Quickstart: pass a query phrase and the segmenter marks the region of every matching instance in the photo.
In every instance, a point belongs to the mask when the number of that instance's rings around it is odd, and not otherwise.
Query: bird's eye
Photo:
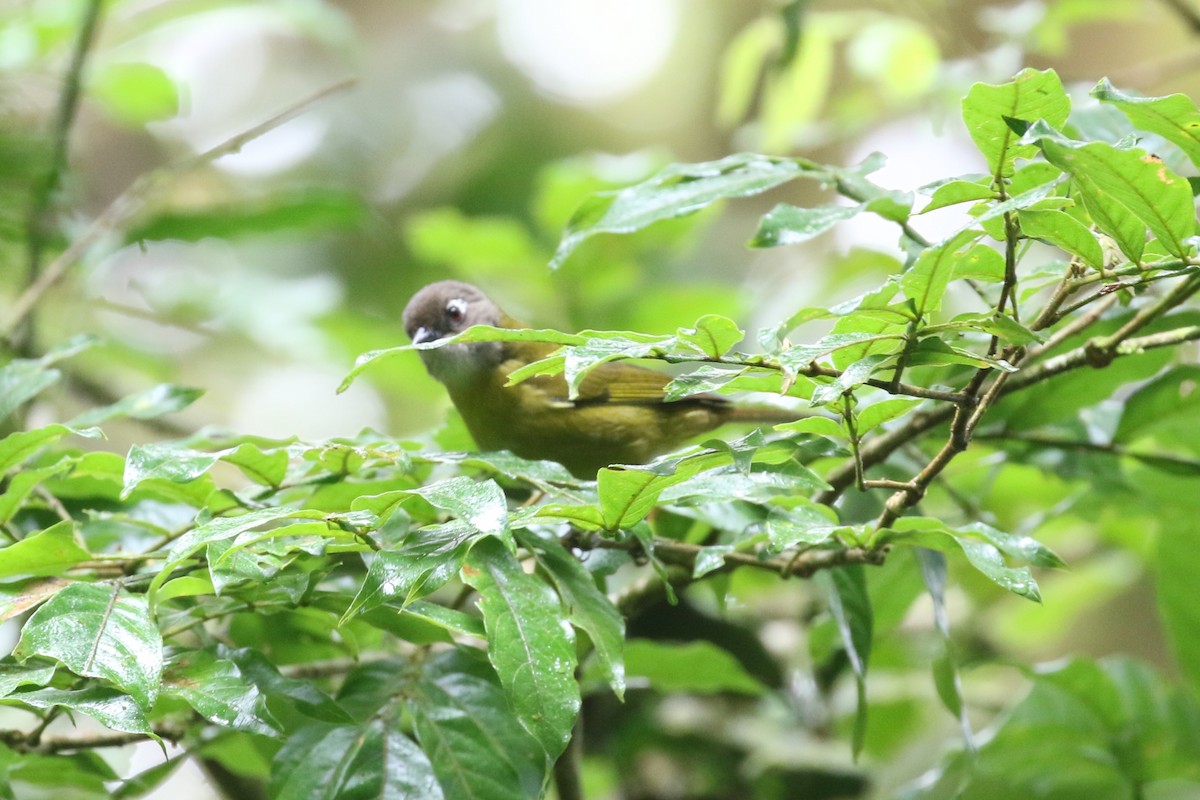
[[[460,323],[465,319],[466,306],[466,302],[460,299],[454,299],[449,302],[446,307],[446,314],[448,319],[455,324]]]

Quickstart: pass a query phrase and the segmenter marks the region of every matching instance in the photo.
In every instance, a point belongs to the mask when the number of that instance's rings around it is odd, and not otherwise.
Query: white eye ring
[[[467,306],[466,301],[461,299],[453,299],[446,304],[446,312],[449,319],[456,323],[461,322],[465,317]]]

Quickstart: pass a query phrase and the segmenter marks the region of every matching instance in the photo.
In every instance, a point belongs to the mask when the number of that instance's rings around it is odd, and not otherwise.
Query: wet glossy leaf
[[[22,686],[31,685],[38,687],[46,686],[54,676],[55,666],[40,660],[32,660],[27,664],[16,663],[10,659],[0,660],[0,697],[7,696]]]
[[[542,747],[514,718],[504,692],[489,668],[464,652],[450,651],[431,659],[408,697],[408,705],[414,719],[416,736],[447,798],[479,798],[483,800],[527,800],[540,795],[548,761]]]
[[[544,582],[526,573],[513,555],[495,540],[485,539],[477,543],[463,572],[463,579],[479,592],[481,609],[488,635],[489,656],[503,685],[510,706],[522,724],[539,742],[549,758],[556,758],[566,746],[580,706],[579,688],[574,675],[576,662],[573,635],[563,621],[563,609],[558,599]]]
[[[57,706],[88,715],[111,730],[152,735],[151,729],[142,706],[130,695],[114,689],[100,686],[90,686],[82,689],[64,689],[48,688],[14,693],[0,702],[19,702],[40,709],[49,709]]]
[[[176,654],[167,662],[162,685],[162,694],[183,699],[204,718],[225,727],[266,735],[279,735],[279,726],[270,716],[256,686],[245,678],[231,661],[219,659],[208,650],[193,650]]]
[[[440,800],[444,797],[427,757],[414,742],[398,730],[392,729],[386,719],[374,719],[361,726],[309,725],[292,734],[272,765],[271,796],[279,800],[376,800],[380,798],[426,798]]]
[[[828,230],[841,221],[852,218],[862,211],[862,206],[829,205],[812,208],[803,208],[787,204],[779,204],[763,217],[756,232],[747,244],[752,248],[765,248],[797,244],[813,238]]]
[[[74,523],[64,520],[4,548],[0,549],[0,580],[7,580],[17,577],[43,577],[59,575],[71,567],[90,559],[91,555],[83,546],[78,537]]]
[[[95,425],[110,419],[124,417],[136,419],[148,419],[177,411],[187,407],[204,394],[202,389],[163,383],[138,393],[126,397],[110,405],[90,410],[74,418],[69,424],[74,427],[82,427]]]
[[[625,670],[623,660],[623,650],[625,639],[625,621],[611,601],[596,585],[596,580],[579,561],[555,539],[547,537],[537,537],[525,530],[517,534],[520,544],[530,550],[555,586],[571,623],[586,632],[591,641],[609,684],[619,698],[623,697],[625,686]]]
[[[366,612],[398,597],[402,608],[415,599],[435,590],[455,576],[462,565],[471,546],[480,537],[476,529],[461,522],[452,522],[442,525],[413,531],[403,542],[399,549],[381,551],[373,555],[362,585],[342,618],[342,625],[356,614]]]
[[[896,521],[884,535],[881,540],[898,545],[925,547],[947,553],[962,552],[976,569],[999,586],[1015,594],[1037,602],[1041,602],[1040,590],[1028,567],[1010,567],[1004,562],[1002,551],[990,541],[983,541],[972,532],[961,533],[947,526],[939,520],[921,517],[907,517]]]
[[[484,534],[503,536],[508,533],[508,514],[507,499],[503,491],[493,480],[475,480],[465,477],[454,477],[412,490],[411,494],[421,497],[435,507],[448,512],[467,522]]]
[[[613,192],[597,193],[583,202],[570,220],[550,265],[552,269],[561,266],[572,252],[586,239],[601,233],[627,233],[642,229],[655,222],[691,214],[722,199],[751,196],[798,177],[804,170],[795,160],[752,154],[737,154],[716,161],[692,164],[673,164],[641,183]]]
[[[114,586],[76,583],[64,589],[38,608],[24,627],[14,655],[23,660],[35,656],[58,660],[78,676],[103,678],[133,697],[142,708],[149,709],[157,696],[163,668],[163,643],[144,597],[132,595]]]

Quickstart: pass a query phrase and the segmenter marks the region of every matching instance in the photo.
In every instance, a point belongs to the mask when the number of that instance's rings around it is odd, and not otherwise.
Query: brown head
[[[478,288],[465,282],[446,280],[427,285],[414,295],[403,312],[404,329],[414,344],[425,344],[453,336],[475,325],[501,326],[506,318],[497,306]],[[449,387],[462,387],[474,382],[499,364],[501,359],[501,344],[497,342],[481,343],[460,343],[419,351],[430,375]]]

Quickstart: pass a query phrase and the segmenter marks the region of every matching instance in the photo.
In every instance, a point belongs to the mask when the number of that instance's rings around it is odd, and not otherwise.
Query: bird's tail
[[[774,406],[733,404],[729,409],[727,422],[736,423],[778,424],[795,421],[811,414],[800,410]]]

